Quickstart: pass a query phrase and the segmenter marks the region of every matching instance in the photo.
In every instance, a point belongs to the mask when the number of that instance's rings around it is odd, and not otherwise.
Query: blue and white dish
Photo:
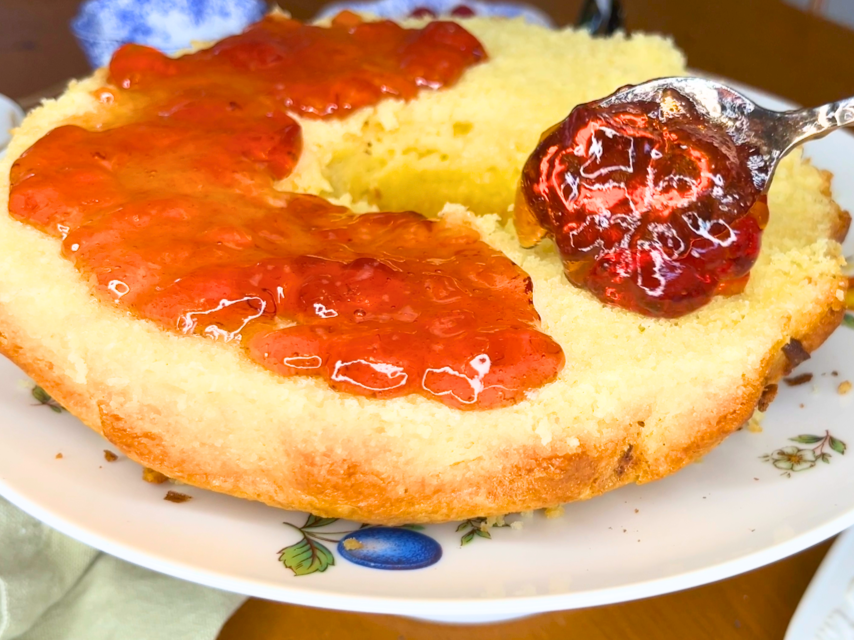
[[[487,2],[476,0],[381,0],[377,1],[351,2],[335,2],[325,7],[316,15],[317,19],[330,18],[345,10],[371,14],[382,18],[399,19],[409,17],[417,10],[425,10],[435,16],[448,16],[460,9],[469,9],[477,16],[513,18],[523,18],[526,22],[551,28],[555,26],[550,17],[542,11],[527,4],[514,2]]]
[[[267,12],[267,4],[262,0],[86,0],[71,23],[71,29],[93,68],[106,65],[117,48],[126,43],[142,44],[156,48],[166,53],[172,53],[190,46],[192,42],[215,40],[238,33],[251,23],[260,19]]]

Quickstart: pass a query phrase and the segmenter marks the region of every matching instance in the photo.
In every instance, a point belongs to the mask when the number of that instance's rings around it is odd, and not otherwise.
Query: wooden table
[[[478,627],[457,627],[422,623],[395,617],[344,613],[251,600],[239,609],[223,629],[219,640],[316,640],[333,639],[398,640],[445,639],[488,640],[581,639],[662,640],[742,638],[780,640],[800,598],[830,544],[824,543],[773,565],[717,583],[651,599],[589,609],[547,614],[516,622]],[[854,94],[854,31],[807,15],[776,0],[624,0],[627,29],[668,32],[687,54],[690,66],[759,87],[804,104],[816,104]],[[66,25],[77,9],[78,0],[1,0],[0,5],[0,92],[29,102],[45,94],[46,88],[63,85],[67,78],[87,74],[88,68]],[[550,12],[560,25],[573,22],[581,0],[528,0]],[[321,3],[315,0],[280,0],[298,18],[309,18]]]

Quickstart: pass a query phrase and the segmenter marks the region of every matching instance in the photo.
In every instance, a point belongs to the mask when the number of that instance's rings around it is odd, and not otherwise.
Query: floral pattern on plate
[[[350,529],[329,531],[325,528],[342,521],[336,518],[326,518],[309,514],[304,524],[300,526],[287,522],[283,523],[303,536],[296,542],[279,550],[278,557],[280,562],[297,576],[323,572],[335,564],[335,556],[326,544],[336,545],[339,555],[352,563],[370,568],[388,570],[407,570],[423,568],[435,564],[442,556],[442,547],[435,539],[421,532],[425,530],[424,526],[414,524],[389,527],[364,524]],[[490,528],[512,526],[501,518],[478,517],[465,520],[456,526],[456,533],[463,532],[459,542],[461,547],[471,543],[476,537],[491,539]]]
[[[801,444],[815,444],[815,447],[800,447],[796,445],[790,445],[776,450],[771,453],[762,455],[760,459],[771,464],[776,468],[782,470],[782,476],[789,477],[794,473],[814,468],[819,461],[827,464],[831,463],[831,451],[841,455],[845,454],[847,447],[846,443],[832,435],[826,430],[824,435],[802,434],[788,440]],[[832,450],[827,452],[826,448]]]
[[[335,556],[323,542],[337,545],[342,557],[354,562],[352,552],[360,551],[381,546],[384,563],[396,569],[414,569],[434,564],[441,556],[441,547],[431,538],[419,533],[420,539],[409,539],[400,544],[398,539],[390,539],[382,534],[365,538],[355,537],[359,532],[371,528],[375,531],[389,531],[393,529],[389,527],[373,527],[364,524],[354,529],[339,531],[328,531],[324,528],[339,522],[338,518],[326,518],[309,514],[304,524],[299,526],[287,522],[283,523],[303,535],[299,541],[280,550],[278,560],[296,576],[307,575],[318,572],[324,572],[328,568],[335,565]],[[424,528],[418,525],[403,525],[398,529],[416,532]],[[355,562],[372,567],[369,560]],[[433,547],[439,550],[437,554]]]

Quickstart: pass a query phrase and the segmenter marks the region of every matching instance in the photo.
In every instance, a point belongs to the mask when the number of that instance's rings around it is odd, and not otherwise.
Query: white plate
[[[492,528],[490,539],[478,536],[462,548],[456,524],[430,526],[423,532],[442,545],[443,559],[429,567],[410,571],[381,571],[346,562],[333,544],[326,544],[336,563],[322,572],[297,576],[277,560],[280,549],[300,542],[302,534],[282,521],[302,526],[307,516],[191,488],[142,483],[139,467],[124,458],[109,464],[101,454],[108,444],[71,417],[39,404],[21,381],[22,375],[11,363],[0,361],[0,494],[60,531],[126,560],[185,579],[249,595],[312,606],[460,621],[492,620],[546,611],[602,604],[655,595],[724,578],[776,560],[821,541],[854,523],[854,455],[843,455],[841,443],[854,444],[854,394],[838,395],[837,384],[854,378],[854,330],[842,326],[799,372],[813,372],[813,382],[793,388],[783,385],[759,432],[739,431],[702,461],[663,481],[644,486],[627,487],[591,501],[568,505],[563,518],[525,520],[523,529]],[[854,138],[838,133],[808,147],[815,164],[835,171],[834,191],[842,207],[854,209]],[[804,449],[803,460],[788,476],[765,456],[788,446]],[[340,521],[312,531],[335,540],[328,532],[350,530],[358,526]],[[162,499],[169,488],[191,495],[194,500],[178,505]],[[758,100],[774,108],[787,108],[787,104],[753,91]],[[790,442],[800,434],[815,435],[821,442]]]

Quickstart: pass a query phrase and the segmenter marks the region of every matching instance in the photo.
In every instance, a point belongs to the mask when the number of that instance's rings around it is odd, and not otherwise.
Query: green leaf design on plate
[[[425,530],[425,527],[421,525],[415,524],[407,524],[403,525],[400,525],[399,528],[401,528],[416,531],[420,531]]]
[[[830,435],[830,447],[839,454],[844,455],[846,450],[846,444],[842,441]]]
[[[854,315],[850,314],[851,313],[846,313],[843,319],[843,320],[842,324],[847,327],[852,328],[854,328]]]
[[[323,572],[330,566],[335,564],[334,556],[325,546],[304,536],[301,541],[293,545],[286,547],[280,551],[279,560],[297,576],[306,575],[318,572]]]
[[[820,436],[808,434],[803,434],[789,439],[790,441],[807,444],[813,444],[822,441],[824,438]]]
[[[34,399],[40,404],[49,407],[54,413],[62,413],[65,409],[55,400],[39,385],[35,385],[32,390],[31,393]]]
[[[33,398],[42,404],[46,404],[52,399],[50,395],[40,386],[37,385],[33,387],[31,394],[32,393]]]
[[[510,523],[496,521],[490,524],[489,519],[485,517],[476,517],[465,520],[456,527],[456,532],[467,531],[461,538],[461,546],[468,544],[473,540],[475,536],[488,539],[493,539],[489,530],[490,527],[509,527]]]
[[[315,528],[319,528],[327,526],[337,521],[339,518],[326,518],[320,517],[312,514],[308,516],[305,524],[301,527],[302,529]]]

